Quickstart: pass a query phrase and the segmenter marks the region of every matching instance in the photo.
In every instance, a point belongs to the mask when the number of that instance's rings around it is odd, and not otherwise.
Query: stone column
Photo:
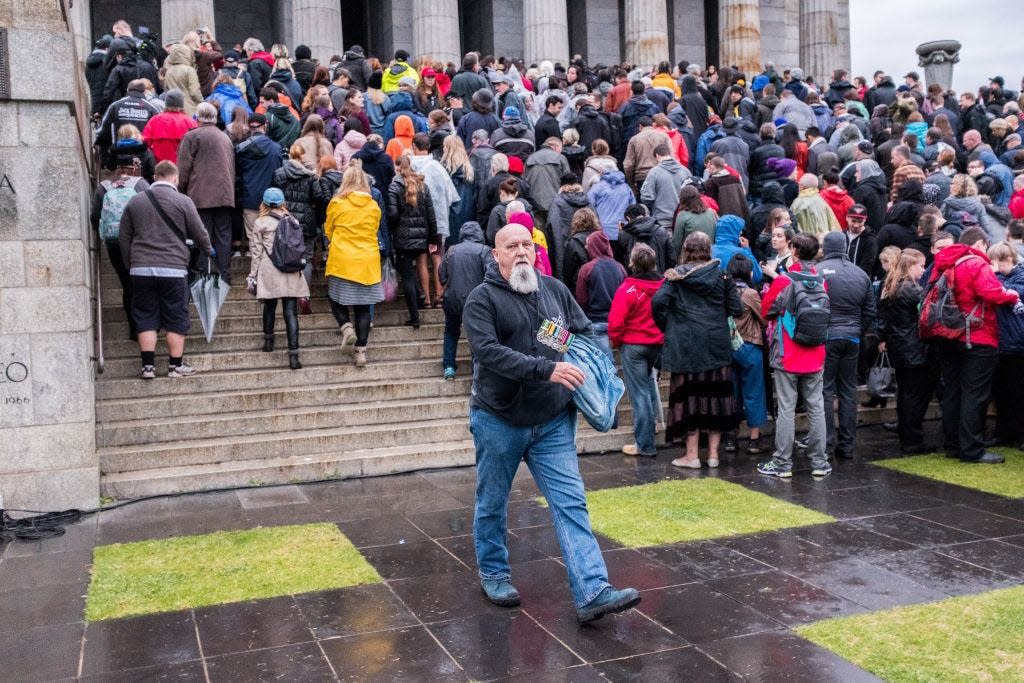
[[[294,48],[299,45],[306,45],[311,49],[312,57],[326,65],[332,54],[344,52],[340,4],[338,0],[291,0],[292,10],[292,42],[289,46],[290,54],[294,55]]]
[[[947,89],[951,88],[954,67],[960,60],[959,52],[961,48],[961,43],[954,40],[940,40],[920,44],[916,49],[919,59],[919,66],[924,68],[925,82],[930,85],[936,83]]]
[[[90,297],[91,270],[89,210],[91,189],[86,157],[89,144],[87,95],[82,91],[81,67],[75,52],[75,37],[57,2],[17,2],[0,11],[0,27],[7,30],[10,89],[0,108],[0,268],[0,507],[39,510],[96,507],[99,497],[99,469],[95,441],[93,306]],[[62,188],[56,198],[53,187]]]
[[[566,0],[524,0],[523,5],[524,22],[523,26],[524,36],[524,55],[526,64],[547,60],[564,62],[568,57],[568,25]]]
[[[161,0],[161,23],[160,38],[162,43],[180,40],[183,35],[189,31],[202,27],[209,28],[216,37],[216,31],[214,15],[214,0]]]
[[[76,0],[68,12],[75,40],[76,55],[79,59],[84,61],[91,52],[93,43],[92,37],[90,0]]]
[[[806,75],[813,76],[817,83],[826,84],[831,81],[832,71],[840,66],[838,0],[801,0],[800,23],[800,64]]]
[[[461,66],[460,35],[458,24],[458,0],[414,0],[412,8],[413,12],[412,30],[413,34],[414,57],[429,56],[432,60],[449,61]]]
[[[762,70],[760,14],[758,1],[742,0],[721,0],[719,7],[720,53],[720,67],[736,65],[751,79]]]
[[[666,4],[665,0],[626,0],[624,10],[625,60],[639,67],[646,72],[663,60],[669,59],[668,26]]]

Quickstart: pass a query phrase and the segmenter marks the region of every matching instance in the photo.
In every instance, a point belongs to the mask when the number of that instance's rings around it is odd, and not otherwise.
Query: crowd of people
[[[672,464],[683,468],[717,467],[721,451],[736,451],[741,422],[748,426],[747,452],[770,455],[757,469],[768,476],[791,477],[794,447],[803,449],[816,476],[828,476],[836,459],[855,455],[858,390],[882,352],[898,378],[896,430],[904,453],[929,452],[921,424],[932,397],[941,396],[945,453],[967,462],[998,463],[985,432],[986,412],[994,391],[998,442],[1021,445],[1024,353],[1024,265],[1024,100],[998,75],[976,92],[957,93],[907,72],[900,85],[881,71],[868,80],[837,70],[826,85],[796,68],[780,71],[768,63],[760,74],[694,64],[588,65],[578,55],[565,64],[531,64],[469,52],[457,66],[397,50],[389,61],[373,57],[356,45],[320,64],[306,46],[264,45],[255,37],[227,49],[206,29],[191,31],[173,45],[157,46],[120,21],[98,42],[86,65],[105,180],[97,189],[93,217],[122,283],[132,336],[140,342],[143,378],[155,377],[155,333],[168,332],[170,377],[194,372],[181,358],[188,327],[186,275],[207,260],[230,284],[232,258],[252,257],[245,285],[263,304],[264,351],[273,351],[276,304],[282,303],[291,368],[299,368],[299,325],[314,281],[324,282],[343,342],[358,366],[365,365],[374,309],[386,300],[387,271],[395,269],[411,327],[419,328],[423,308],[445,309],[443,376],[453,379],[467,299],[492,274],[497,236],[508,225],[521,226],[531,238],[535,271],[563,283],[589,322],[588,333],[611,358],[617,351],[633,408],[634,443],[623,450],[638,457],[654,455],[657,430],[684,451]],[[670,376],[667,411],[658,392],[659,372]],[[806,412],[807,433],[796,438],[796,412]],[[529,300],[530,280],[507,283]],[[299,259],[281,256],[297,234]],[[774,415],[774,446],[761,434]]]

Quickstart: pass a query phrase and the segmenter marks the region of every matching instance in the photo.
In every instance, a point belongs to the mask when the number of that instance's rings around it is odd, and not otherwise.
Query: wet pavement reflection
[[[1024,500],[1012,500],[871,466],[870,460],[895,452],[893,435],[875,427],[860,430],[861,457],[839,463],[831,478],[815,482],[803,471],[789,483],[753,475],[754,459],[743,455],[725,457],[718,473],[680,472],[667,463],[679,453],[670,449],[647,461],[610,453],[580,459],[588,490],[710,475],[834,516],[837,522],[756,534],[634,549],[599,538],[613,583],[641,589],[644,601],[635,609],[583,627],[576,624],[564,568],[548,511],[535,500],[538,493],[524,467],[516,477],[508,523],[513,579],[523,598],[519,609],[501,609],[485,601],[478,586],[472,533],[473,469],[441,470],[379,478],[154,499],[86,518],[57,539],[0,545],[0,658],[3,681],[69,680],[296,681],[461,681],[468,680],[593,681],[721,680],[868,681],[876,678],[800,637],[790,629],[815,620],[925,602],[1024,583]],[[85,624],[83,610],[93,546],[179,535],[316,521],[336,523],[383,578],[383,583]]]

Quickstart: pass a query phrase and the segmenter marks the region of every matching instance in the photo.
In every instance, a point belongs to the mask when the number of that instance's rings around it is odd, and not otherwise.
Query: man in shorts
[[[142,361],[141,379],[155,379],[155,352],[158,330],[163,329],[166,334],[169,357],[168,378],[186,377],[194,373],[194,369],[183,362],[185,337],[189,329],[189,289],[187,279],[190,250],[185,240],[189,239],[211,258],[216,256],[207,232],[191,199],[178,191],[178,170],[173,162],[165,160],[156,165],[153,185],[129,199],[122,216],[119,233],[119,245],[132,282],[132,316],[136,321]]]

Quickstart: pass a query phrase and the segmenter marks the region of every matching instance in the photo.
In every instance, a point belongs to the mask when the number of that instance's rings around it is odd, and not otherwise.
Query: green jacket
[[[268,122],[266,135],[281,146],[283,157],[287,158],[289,148],[299,138],[301,130],[300,123],[285,105],[275,104],[267,107],[265,116]]]

